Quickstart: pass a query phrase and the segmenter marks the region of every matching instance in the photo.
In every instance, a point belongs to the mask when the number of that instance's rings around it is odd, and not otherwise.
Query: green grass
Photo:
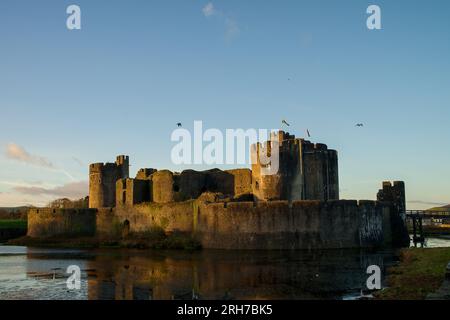
[[[387,279],[389,287],[375,294],[376,299],[411,300],[418,300],[425,299],[428,294],[436,291],[441,285],[445,277],[445,273],[446,267],[450,260],[450,248],[411,248],[402,250],[400,258],[400,264],[389,269],[389,274]]]
[[[0,220],[0,229],[26,229],[27,227],[27,221],[25,220]]]

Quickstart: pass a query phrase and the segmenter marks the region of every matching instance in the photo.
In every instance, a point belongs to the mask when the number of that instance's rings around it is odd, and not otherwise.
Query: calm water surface
[[[377,251],[346,250],[308,251],[226,251],[204,250],[196,252],[127,250],[115,249],[78,250],[74,249],[48,249],[6,246],[0,246],[0,299],[198,299],[350,299],[359,297],[368,276],[366,272],[367,266],[374,264],[380,266],[384,276],[388,267],[396,263],[397,259],[395,252],[391,250]],[[81,290],[67,290],[66,281],[69,275],[65,271],[69,265],[78,265],[81,270]],[[429,247],[450,246],[450,240],[438,239],[429,239],[427,243]]]

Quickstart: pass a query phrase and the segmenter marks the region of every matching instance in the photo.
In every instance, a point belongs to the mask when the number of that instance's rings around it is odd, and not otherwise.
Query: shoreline
[[[125,239],[107,239],[95,237],[61,237],[33,238],[28,236],[12,239],[3,243],[5,245],[23,246],[49,248],[77,248],[84,249],[107,248],[151,249],[173,250],[197,250],[201,249],[200,244],[194,239],[189,237],[176,235],[169,235],[171,236],[161,235],[156,236],[141,237],[129,237]]]

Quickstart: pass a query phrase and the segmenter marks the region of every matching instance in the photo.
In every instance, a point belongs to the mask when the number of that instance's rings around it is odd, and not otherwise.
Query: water
[[[114,249],[77,250],[73,249],[47,249],[7,246],[0,246],[0,299],[157,299],[352,299],[360,296],[368,276],[366,272],[367,266],[374,264],[380,266],[383,276],[398,259],[394,250],[374,251],[352,250],[304,251],[228,251],[204,250],[195,252],[130,250]],[[69,276],[66,272],[69,265],[78,265],[81,270],[81,289],[69,291],[66,281]],[[450,240],[436,239],[428,239],[428,246],[450,246]]]
[[[444,247],[450,247],[450,237],[448,236],[439,236],[441,237],[425,238],[424,248]]]

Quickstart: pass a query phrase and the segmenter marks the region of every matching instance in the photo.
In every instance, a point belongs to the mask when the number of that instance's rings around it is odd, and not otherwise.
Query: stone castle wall
[[[102,238],[123,237],[125,231],[137,234],[158,231],[163,231],[167,234],[179,234],[196,238],[204,248],[223,249],[311,249],[350,248],[371,247],[392,244],[393,239],[398,232],[392,224],[393,218],[397,213],[391,202],[339,200],[325,202],[321,201],[284,201],[232,202],[215,202],[211,203],[199,200],[164,203],[144,203],[132,206],[119,206],[115,208],[87,209],[80,210],[72,209],[33,209],[29,211],[28,232],[29,237],[74,236],[83,236],[96,235]]]
[[[100,237],[121,236],[125,226],[129,226],[129,232],[136,233],[143,233],[158,230],[162,230],[168,234],[176,232],[182,233],[186,235],[191,235],[193,231],[194,216],[196,201],[192,200],[183,202],[174,202],[165,204],[151,203],[145,203],[133,206],[134,207],[120,206],[113,209],[100,209],[97,215],[97,233]]]
[[[347,248],[369,247],[382,245],[384,241],[383,228],[383,214],[389,214],[389,209],[381,204],[374,201],[362,201],[341,200],[328,202],[314,201],[294,201],[291,206],[285,201],[257,202],[229,203],[215,203],[200,205],[196,232],[204,247],[226,249],[238,248],[243,249],[294,249]]]
[[[28,228],[27,235],[31,237],[72,236],[93,236],[96,232],[96,221],[97,209],[64,209],[40,208],[38,209],[30,209],[28,215]]]
[[[165,204],[147,203],[130,207],[123,206],[108,210],[100,210],[97,219],[98,234],[105,236],[119,236],[126,225],[129,231],[137,233],[163,229],[167,233],[178,233],[186,235],[192,235],[199,240],[204,248],[225,249],[300,249],[323,248],[353,248],[379,246],[391,242],[390,227],[391,204],[372,201],[341,200],[325,202],[317,201],[294,201],[290,206],[288,201],[232,202],[209,203],[192,200],[183,202],[174,202]]]

